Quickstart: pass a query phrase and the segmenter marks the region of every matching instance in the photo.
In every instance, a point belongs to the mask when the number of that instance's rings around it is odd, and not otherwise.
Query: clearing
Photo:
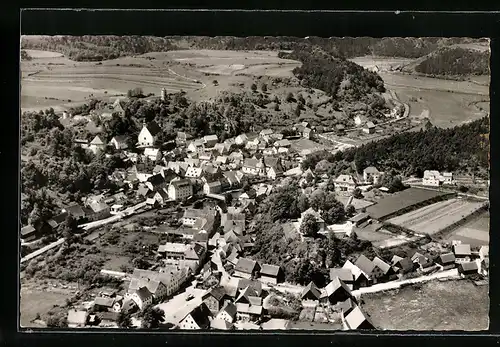
[[[394,291],[363,295],[363,303],[362,307],[371,317],[375,326],[382,329],[395,330],[481,330],[488,329],[489,323],[489,286],[475,286],[471,281],[465,280],[452,281],[434,281],[415,286],[410,286]]]
[[[417,232],[431,235],[459,221],[473,213],[484,206],[484,202],[475,202],[456,198],[435,203],[430,205],[388,220],[390,223],[402,226]]]

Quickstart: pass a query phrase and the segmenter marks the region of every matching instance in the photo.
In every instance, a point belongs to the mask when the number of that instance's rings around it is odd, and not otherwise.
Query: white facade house
[[[98,134],[90,143],[89,149],[95,154],[97,154],[105,149],[107,145],[106,144],[101,138]]]
[[[433,170],[426,170],[425,172],[424,170],[424,175],[422,180],[422,184],[426,186],[431,186],[436,187],[442,184],[452,184],[453,182],[453,174],[449,172],[443,172],[442,175],[439,171]]]
[[[363,178],[365,182],[369,182],[375,184],[379,183],[379,181],[382,175],[382,172],[378,171],[378,169],[372,166],[365,168],[363,172]]]
[[[161,129],[156,122],[153,121],[148,124],[143,123],[143,127],[141,131],[138,136],[138,145],[144,147],[151,147],[153,146],[158,134],[161,132]]]
[[[355,178],[351,175],[342,174],[338,176],[334,182],[335,186],[335,189],[337,192],[350,194],[353,192],[357,185]]]
[[[186,179],[182,179],[184,180],[175,180],[171,182],[168,188],[168,194],[170,199],[175,200],[181,200],[189,197],[193,195],[193,188],[190,181]]]

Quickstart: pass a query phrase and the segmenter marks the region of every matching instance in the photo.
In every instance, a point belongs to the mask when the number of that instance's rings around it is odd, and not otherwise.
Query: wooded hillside
[[[482,52],[475,50],[466,49],[458,47],[442,49],[430,56],[415,67],[416,72],[435,75],[485,75],[490,74],[490,54],[488,51]]]

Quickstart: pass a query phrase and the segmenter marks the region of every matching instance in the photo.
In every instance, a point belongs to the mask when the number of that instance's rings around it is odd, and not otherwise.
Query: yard
[[[480,330],[488,329],[489,323],[489,301],[488,286],[476,286],[470,281],[464,280],[456,281],[434,281],[425,283],[420,286],[410,286],[398,290],[373,294],[364,294],[363,299],[362,309],[370,315],[375,326],[380,329],[391,330]]]
[[[474,202],[456,198],[435,203],[430,205],[388,220],[390,223],[402,226],[417,232],[431,235],[461,220],[476,211],[483,206],[484,202]]]

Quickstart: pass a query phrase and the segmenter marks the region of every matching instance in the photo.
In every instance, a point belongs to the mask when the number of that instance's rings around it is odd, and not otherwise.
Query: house
[[[190,245],[189,245],[185,251],[184,256],[185,260],[191,260],[196,261],[200,263],[203,261],[206,254],[206,244],[204,248],[200,243],[194,243]]]
[[[308,139],[312,139],[313,137],[313,130],[307,127],[302,130],[302,137]]]
[[[148,290],[148,288],[144,286],[138,289],[131,295],[131,299],[136,303],[140,310],[142,310],[149,305],[153,303],[153,297],[152,293]]]
[[[302,225],[303,220],[306,215],[311,215],[314,217],[315,217],[317,224],[318,224],[319,232],[321,232],[325,230],[325,223],[321,216],[319,212],[315,211],[313,208],[309,208],[309,209],[301,213],[301,216],[299,220],[299,225]]]
[[[378,184],[382,174],[378,169],[373,166],[369,166],[363,170],[363,178],[365,182],[373,183],[374,184]]]
[[[281,139],[283,140],[276,141],[274,144],[275,147],[280,147],[287,148],[291,147],[291,142],[287,139]]]
[[[247,141],[248,143],[248,138],[246,134],[239,134],[235,139],[235,143],[238,145],[246,145]]]
[[[369,286],[370,284],[370,278],[366,275],[364,273],[360,268],[348,260],[344,263],[343,269],[349,269],[352,273],[354,277],[354,282],[353,287],[355,290],[360,288]]]
[[[325,293],[324,300],[328,302],[333,305],[339,302],[344,301],[352,297],[351,291],[343,281],[338,278],[340,277],[335,277],[325,288]]]
[[[415,265],[411,259],[412,258],[405,257],[407,258],[402,258],[398,257],[401,259],[395,259],[393,263],[393,265],[401,275],[402,274],[408,273],[414,270],[415,269]]]
[[[113,309],[114,301],[114,299],[113,298],[103,297],[97,297],[94,301],[94,309],[97,311],[108,311],[112,309]]]
[[[255,261],[247,258],[240,258],[237,263],[235,268],[234,277],[238,277],[247,279],[251,279],[255,274],[259,272],[260,268],[259,264]]]
[[[78,146],[82,148],[87,149],[89,148],[90,144],[89,140],[83,139],[74,139],[73,143],[76,145],[74,146]]]
[[[301,300],[306,301],[317,301],[320,299],[321,293],[320,291],[315,284],[311,281],[302,291],[300,296]]]
[[[212,153],[210,152],[199,152],[198,158],[202,163],[205,162],[210,162],[212,159]]]
[[[186,251],[188,247],[189,246],[183,243],[175,243],[167,242],[166,244],[162,245],[160,245],[158,249],[158,253],[168,260],[179,260],[184,259]]]
[[[260,137],[269,136],[274,133],[274,130],[270,129],[264,129],[260,131],[259,135]]]
[[[354,286],[354,276],[351,271],[350,269],[342,268],[330,268],[330,281],[337,277],[344,283],[346,284],[348,288],[352,290]]]
[[[349,221],[350,222],[356,227],[357,227],[370,219],[370,215],[366,213],[360,213],[350,218]]]
[[[483,260],[489,258],[489,246],[481,246],[478,253],[480,261],[481,260]]]
[[[218,139],[217,135],[213,134],[214,135],[208,135],[203,137],[203,141],[205,148],[212,148],[218,143]]]
[[[423,175],[422,184],[425,186],[431,186],[436,187],[440,185],[440,175],[439,171],[431,170],[425,170]]]
[[[357,126],[361,126],[361,125],[366,123],[368,120],[365,116],[361,115],[356,115],[354,118],[355,125]]]
[[[478,266],[476,261],[463,261],[465,262],[461,262],[458,266],[458,269],[459,273],[464,275],[475,274],[479,272]]]
[[[375,131],[375,127],[376,127],[374,123],[370,121],[368,121],[363,128],[362,131],[367,134],[373,134]]]
[[[95,154],[97,154],[105,150],[107,145],[102,139],[99,135],[96,135],[92,141],[90,143],[89,149]]]
[[[203,139],[199,139],[201,140],[195,140],[190,142],[187,148],[187,151],[192,153],[196,153],[202,150],[204,145]]]
[[[209,194],[218,194],[222,192],[222,186],[221,182],[217,180],[217,181],[210,182],[206,182],[203,186],[203,190],[204,194],[208,195]]]
[[[265,159],[264,157],[264,164],[266,168],[266,173],[268,178],[275,180],[277,178],[283,176],[283,169],[280,161],[279,158],[270,157],[266,157]]]
[[[280,267],[275,265],[263,264],[260,271],[260,276],[259,280],[264,283],[268,283],[275,284],[283,280],[283,273]]]
[[[185,175],[186,178],[197,178],[199,179],[202,175],[203,171],[202,168],[191,166],[187,168]]]
[[[275,147],[271,147],[263,150],[263,152],[262,152],[264,156],[272,156],[278,154],[278,149]]]
[[[185,227],[186,226],[193,227],[196,222],[199,219],[205,218],[209,213],[207,210],[202,210],[187,208],[184,212],[183,216],[181,220],[181,221]]]
[[[67,320],[67,324],[69,328],[77,328],[84,327],[87,323],[88,315],[87,311],[71,309],[68,311]]]
[[[158,271],[143,270],[139,269],[134,269],[129,286],[127,294],[125,296],[128,300],[139,288],[146,287],[156,300],[169,296],[177,292],[182,285],[187,281],[191,274],[191,270],[190,269],[179,264],[180,265],[166,265]]]
[[[193,188],[190,181],[187,179],[182,179],[178,180],[175,180],[171,181],[169,186],[168,187],[168,195],[171,200],[175,200],[176,201],[186,199],[193,195]]]
[[[184,132],[177,132],[177,135],[175,140],[176,144],[176,145],[181,146],[186,145],[188,140],[190,140],[192,137],[188,134]]]
[[[155,162],[156,161],[161,159],[162,158],[162,154],[160,150],[158,148],[148,147],[144,149],[144,156],[148,159]]]
[[[106,218],[112,215],[111,214],[110,206],[103,202],[99,202],[101,203],[92,203],[89,205],[89,209],[86,210],[86,216],[89,221],[94,221]]]
[[[334,182],[335,186],[335,191],[340,193],[343,194],[352,194],[357,185],[357,183],[355,179],[352,175],[341,174],[336,178]]]
[[[127,144],[128,136],[126,135],[117,135],[112,138],[110,142],[115,148],[116,150],[120,150],[127,149],[128,147],[128,142]]]
[[[226,294],[224,287],[216,287],[208,291],[202,298],[203,301],[214,316],[221,310],[224,304],[224,299],[229,299]]]
[[[378,257],[375,257],[372,262],[375,266],[376,269],[379,269],[376,271],[374,271],[374,276],[377,280],[377,282],[381,282],[383,280],[393,280],[397,278],[396,274],[394,270],[391,265],[388,264]],[[378,270],[381,270],[381,272],[379,271]]]
[[[37,236],[37,232],[35,228],[33,226],[29,225],[22,228],[21,229],[21,240],[24,242],[29,242],[35,240]]]
[[[141,163],[138,163],[133,166],[130,171],[131,173],[135,173],[136,176],[140,183],[141,182],[146,182],[149,177],[153,176],[154,175],[150,173],[145,164]]]
[[[343,124],[336,124],[336,129],[337,133],[342,134],[346,133],[345,132],[345,125]]]
[[[210,318],[212,318],[212,314],[208,308],[205,303],[200,303],[202,304],[195,308],[190,312],[180,321],[179,325],[180,329],[185,330],[202,330],[209,329],[210,325]]]
[[[169,201],[169,196],[167,190],[164,188],[155,192],[155,194],[153,197],[153,199],[161,205],[162,205]]]
[[[226,165],[228,161],[228,157],[226,156],[217,156],[215,163],[219,165]]]
[[[69,214],[67,212],[63,212],[56,215],[54,216],[50,219],[47,222],[53,230],[54,230],[59,227],[59,225],[65,221]]]
[[[235,189],[241,187],[241,183],[242,181],[243,175],[241,172],[237,171],[227,171],[223,173],[224,178],[228,181],[229,184],[231,189]]]
[[[239,319],[246,320],[258,319],[262,314],[263,308],[261,305],[254,305],[243,303],[238,303],[236,304],[237,312],[237,316]]]
[[[245,158],[242,168],[242,172],[246,174],[253,175],[264,175],[265,173],[265,169],[264,165],[262,161],[254,158],[247,158],[246,160]]]
[[[222,319],[216,318],[210,322],[210,326],[212,329],[219,330],[233,330],[234,328],[234,324]]]
[[[284,172],[284,176],[289,177],[296,176],[300,176],[304,173],[299,165],[298,167],[292,168]]]
[[[453,246],[453,252],[455,256],[456,260],[457,263],[470,261],[472,253],[471,248],[469,244],[458,244]]]
[[[151,121],[149,124],[143,123],[143,127],[138,136],[138,145],[142,147],[152,147],[157,139],[161,131],[161,129],[158,124],[154,121]]]
[[[442,184],[445,184],[449,185],[453,184],[453,174],[449,172],[443,172],[440,178],[440,182],[441,180]]]
[[[236,305],[229,301],[224,304],[224,305],[215,318],[223,320],[227,322],[232,323],[235,321],[237,312]]]
[[[158,173],[149,177],[145,183],[145,186],[149,188],[152,191],[157,191],[162,189],[166,187],[167,183],[165,179],[162,175]]]
[[[436,261],[446,269],[452,268],[455,267],[455,257],[454,253],[450,252],[441,254],[440,255]]]
[[[110,311],[108,312],[103,312],[98,314],[100,321],[99,326],[102,327],[115,327],[117,323],[119,315],[119,313]]]
[[[374,326],[369,317],[363,312],[361,310],[357,305],[351,312],[344,317],[343,322],[344,327],[346,330],[365,329],[374,329]]]
[[[86,218],[86,213],[83,208],[83,207],[78,204],[74,204],[64,208],[66,209],[62,212],[66,212],[74,218],[74,219],[78,221],[78,220]]]

